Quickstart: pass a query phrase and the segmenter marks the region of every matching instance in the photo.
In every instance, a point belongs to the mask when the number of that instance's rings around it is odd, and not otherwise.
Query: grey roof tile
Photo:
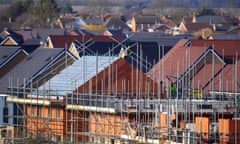
[[[144,42],[156,42],[160,45],[165,46],[173,46],[182,38],[178,37],[174,37],[166,36],[165,34],[157,32],[150,33],[148,32],[133,32],[135,33],[130,33],[128,34],[129,38],[129,40],[133,41]]]
[[[238,34],[215,34],[211,37],[213,37],[213,39],[220,39],[224,40],[228,39],[231,40],[236,39],[240,39],[240,35]]]
[[[28,56],[16,66],[0,79],[0,93],[2,93],[6,92],[6,88],[11,87],[13,88],[21,86],[25,82],[31,78],[36,74],[49,63],[52,59],[53,58],[60,54],[64,49],[62,48],[57,49],[39,48],[40,49],[36,49],[32,54]]]
[[[64,35],[65,31],[65,30],[58,28],[53,29],[51,28],[37,28],[32,30],[37,31],[37,37],[43,39],[41,40],[46,40],[49,35]]]
[[[113,17],[111,18],[104,23],[105,26],[109,29],[117,29],[126,30],[130,31],[130,29],[127,24],[124,23],[121,19],[116,17]]]
[[[160,23],[160,18],[156,16],[137,16],[135,17],[134,17],[137,24],[155,24]]]
[[[206,16],[200,16],[196,17],[196,20],[197,22],[210,23],[210,22],[216,24],[221,24],[225,23],[225,21],[224,17],[220,16],[208,15],[204,15]]]
[[[7,59],[17,51],[20,47],[21,46],[0,46],[0,65]]]

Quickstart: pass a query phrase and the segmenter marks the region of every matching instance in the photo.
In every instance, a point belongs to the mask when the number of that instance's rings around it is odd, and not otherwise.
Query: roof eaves
[[[79,59],[70,52],[69,51],[67,48],[66,53],[68,55],[75,60]]]
[[[182,26],[186,32],[187,30],[188,32],[187,26],[186,28],[186,23],[185,25],[182,21],[179,27]]]
[[[182,45],[186,47],[187,47],[192,45],[192,41],[189,39]]]
[[[211,47],[211,51],[218,59],[219,60],[225,65],[226,63],[220,56],[214,49],[215,48]]]
[[[16,44],[14,45],[18,45],[18,44],[12,37],[8,35],[8,36],[4,38],[4,39],[0,44],[1,45],[2,45],[9,39],[10,39]]]
[[[12,60],[10,59],[12,59],[18,54],[21,52],[23,52],[27,55],[29,55],[27,52],[20,48],[19,49],[18,48],[16,52],[15,52],[4,61],[2,61],[4,62],[0,64],[0,68],[1,68],[5,65],[10,61]]]

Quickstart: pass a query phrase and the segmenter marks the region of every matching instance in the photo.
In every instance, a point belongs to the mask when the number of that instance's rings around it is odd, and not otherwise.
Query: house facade
[[[132,28],[132,32],[143,31],[148,31],[146,30],[154,25],[159,24],[160,24],[160,18],[156,16],[134,16],[133,18],[132,16],[131,22]]]

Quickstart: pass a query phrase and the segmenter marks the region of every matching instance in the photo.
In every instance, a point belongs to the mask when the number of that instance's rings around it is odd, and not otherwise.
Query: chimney
[[[221,10],[220,16],[224,16],[226,14],[222,11]]]
[[[166,20],[166,16],[164,14],[161,19],[163,20],[161,21],[165,21]]]
[[[12,23],[12,21],[11,17],[9,17],[8,22],[11,23]]]
[[[192,23],[196,23],[196,18],[195,11],[193,14]]]

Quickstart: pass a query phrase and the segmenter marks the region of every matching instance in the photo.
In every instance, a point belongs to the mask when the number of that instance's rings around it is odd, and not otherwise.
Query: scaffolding
[[[18,114],[9,116],[17,120],[16,125],[14,125],[15,137],[10,139],[16,143],[105,143],[169,143],[171,142],[189,144],[196,143],[225,143],[229,142],[236,143],[240,143],[240,125],[239,114],[240,94],[236,90],[231,92],[212,91],[207,93],[200,88],[196,90],[189,89],[190,85],[189,82],[195,74],[196,69],[190,67],[190,65],[187,60],[185,65],[189,68],[187,73],[182,78],[177,74],[177,78],[182,83],[177,83],[176,90],[171,88],[173,83],[157,83],[151,80],[149,76],[139,71],[144,67],[148,67],[147,60],[141,57],[141,51],[132,54],[136,56],[130,56],[131,61],[136,61],[140,65],[133,66],[129,69],[127,74],[131,79],[121,79],[121,75],[127,71],[121,71],[124,67],[113,64],[121,59],[112,54],[114,47],[106,54],[102,56],[97,54],[93,55],[91,51],[87,51],[87,44],[79,44],[79,50],[84,53],[79,60],[75,61],[71,66],[66,65],[66,68],[55,76],[56,79],[51,79],[40,86],[35,85],[19,89],[10,87],[9,97],[7,97],[7,102],[16,104]],[[119,42],[118,45],[122,46],[123,50],[132,49]],[[237,77],[237,59],[236,60],[234,72]],[[211,55],[213,66],[216,59],[215,55]],[[160,74],[164,73],[164,68],[161,73],[156,73]],[[53,67],[52,72],[57,69]],[[162,49],[161,45],[158,49]]]

